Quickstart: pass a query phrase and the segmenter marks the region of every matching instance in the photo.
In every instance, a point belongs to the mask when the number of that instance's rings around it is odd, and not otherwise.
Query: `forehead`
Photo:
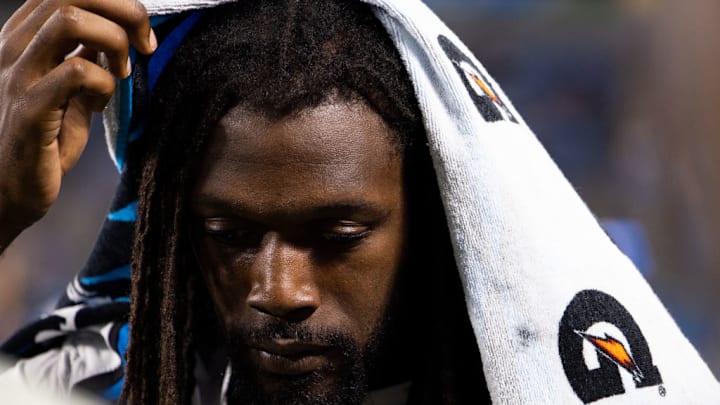
[[[214,135],[215,143],[223,143],[227,146],[239,146],[234,152],[235,157],[246,161],[278,159],[275,163],[283,163],[294,160],[301,161],[316,158],[325,163],[337,163],[348,162],[360,158],[376,160],[380,163],[393,155],[396,148],[391,141],[392,135],[382,119],[363,103],[349,103],[340,102],[326,104],[302,110],[298,113],[277,119],[269,118],[264,114],[237,107],[233,109],[221,119]]]
[[[222,118],[210,140],[204,156],[193,196],[195,200],[206,197],[253,206],[257,210],[306,205],[332,204],[340,200],[356,199],[377,200],[401,187],[401,158],[390,132],[381,117],[361,103],[328,103],[279,119],[273,119],[241,107],[234,108]]]

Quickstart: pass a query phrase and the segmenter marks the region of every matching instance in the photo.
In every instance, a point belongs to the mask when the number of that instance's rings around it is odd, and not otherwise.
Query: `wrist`
[[[0,202],[0,253],[1,255],[12,242],[15,239],[27,228],[32,224],[32,221],[23,221],[18,215],[13,215],[12,210],[10,210]]]
[[[0,253],[1,255],[12,242],[22,231],[8,227],[1,223],[0,224]]]

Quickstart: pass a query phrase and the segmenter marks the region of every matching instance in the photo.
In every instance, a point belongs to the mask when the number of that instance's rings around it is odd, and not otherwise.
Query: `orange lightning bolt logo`
[[[483,91],[492,101],[500,105],[500,101],[493,91],[492,91],[486,83],[476,75],[472,73],[468,73],[473,80]]]
[[[438,42],[449,59],[459,76],[473,103],[483,119],[487,122],[508,121],[516,124],[520,123],[509,107],[509,103],[503,99],[502,94],[496,84],[493,83],[491,79],[472,56],[461,51],[455,43],[443,35],[438,35]]]
[[[606,333],[604,338],[586,333],[581,331],[575,330],[576,335],[577,334],[593,345],[596,351],[610,360],[617,365],[628,371],[633,376],[633,380],[637,382],[642,381],[644,377],[642,372],[637,365],[622,342],[610,336]]]

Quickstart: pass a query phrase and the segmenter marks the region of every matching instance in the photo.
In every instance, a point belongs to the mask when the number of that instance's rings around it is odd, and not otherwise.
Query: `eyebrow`
[[[300,215],[310,217],[322,217],[353,214],[365,215],[381,219],[386,218],[389,214],[389,210],[369,201],[350,199],[317,204],[307,207],[301,207],[290,211],[290,216]],[[216,195],[208,194],[202,194],[191,203],[191,208],[215,210],[234,213],[232,214],[251,218],[256,216],[265,214],[274,215],[273,213],[249,207],[238,201],[229,200]]]

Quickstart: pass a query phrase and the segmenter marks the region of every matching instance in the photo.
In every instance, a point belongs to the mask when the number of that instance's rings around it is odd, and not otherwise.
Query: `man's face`
[[[227,334],[228,350],[233,370],[228,400],[246,403],[358,403],[364,395],[367,369],[380,342],[402,259],[406,239],[401,157],[383,120],[363,104],[330,103],[276,121],[239,107],[225,115],[209,142],[192,195],[193,239],[200,266]]]

